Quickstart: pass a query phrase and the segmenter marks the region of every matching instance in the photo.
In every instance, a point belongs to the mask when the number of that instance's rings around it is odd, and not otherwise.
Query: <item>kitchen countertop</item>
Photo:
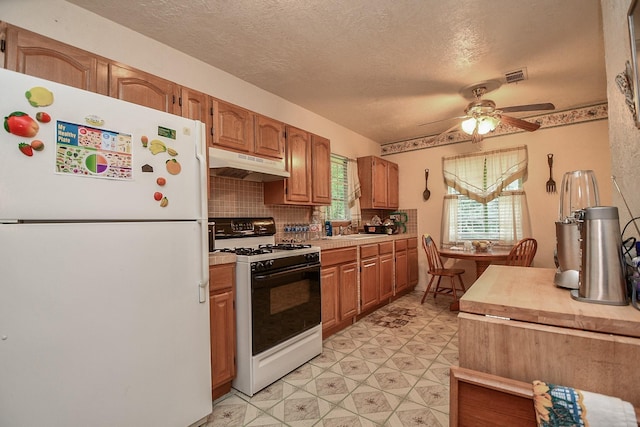
[[[373,243],[378,243],[406,239],[418,238],[416,234],[406,233],[400,234],[386,235],[382,234],[378,235],[374,234],[359,234],[330,237],[318,240],[310,240],[304,243],[319,247],[324,250],[346,247],[365,245]]]
[[[376,235],[372,234],[366,235],[359,234],[331,237],[318,240],[310,240],[303,243],[319,247],[323,250],[371,244],[398,240],[403,239],[408,239],[417,238],[417,234],[405,233],[404,234],[386,235]],[[209,254],[209,265],[227,264],[236,262],[236,255],[231,253],[219,253]]]

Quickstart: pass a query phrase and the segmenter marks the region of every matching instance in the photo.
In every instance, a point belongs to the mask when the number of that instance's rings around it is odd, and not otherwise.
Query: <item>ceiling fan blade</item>
[[[428,122],[417,125],[419,126],[425,126],[437,123],[459,119],[467,117],[468,116],[457,116],[459,117],[455,117]]]
[[[503,112],[522,112],[529,111],[550,110],[554,110],[555,108],[554,104],[550,103],[543,103],[541,104],[533,104],[514,106],[499,108],[497,109]]]
[[[519,128],[528,131],[532,132],[538,129],[541,126],[537,123],[530,122],[520,119],[505,115],[501,115],[500,118],[501,122],[511,126]]]

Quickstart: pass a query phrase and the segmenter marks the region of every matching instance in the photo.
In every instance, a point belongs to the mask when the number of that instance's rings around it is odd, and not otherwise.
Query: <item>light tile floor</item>
[[[430,297],[420,306],[421,291],[416,291],[398,299],[324,341],[323,353],[250,398],[235,390],[214,402],[213,412],[205,426],[270,426],[366,427],[373,426],[406,427],[417,426],[449,426],[449,366],[458,364],[457,312],[449,312],[450,298],[440,297],[435,301]]]

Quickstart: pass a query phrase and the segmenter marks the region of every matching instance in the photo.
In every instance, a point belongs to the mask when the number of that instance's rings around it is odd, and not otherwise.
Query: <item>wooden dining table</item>
[[[493,248],[487,251],[464,250],[448,249],[441,249],[439,252],[442,257],[465,260],[471,260],[475,262],[476,270],[476,279],[481,276],[483,272],[487,269],[490,264],[495,263],[504,263],[511,249]]]

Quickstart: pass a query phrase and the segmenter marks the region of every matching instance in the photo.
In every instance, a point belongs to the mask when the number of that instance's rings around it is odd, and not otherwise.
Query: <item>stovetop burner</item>
[[[309,248],[312,246],[309,244],[304,244],[284,243],[281,243],[277,244],[259,245],[259,248],[264,248],[274,250],[295,250]]]
[[[233,253],[237,255],[249,256],[254,255],[259,255],[263,254],[272,253],[272,249],[267,247],[251,248],[244,248],[227,248],[217,249],[213,252],[218,252]]]

